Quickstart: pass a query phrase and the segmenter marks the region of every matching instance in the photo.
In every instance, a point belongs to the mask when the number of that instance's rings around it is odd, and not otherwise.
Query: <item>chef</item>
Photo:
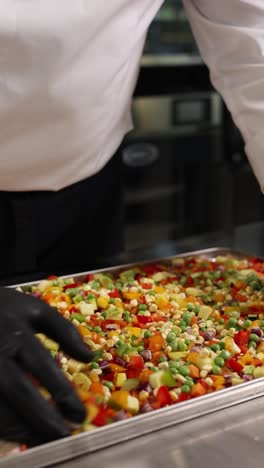
[[[127,132],[132,128],[130,106],[148,26],[162,4],[162,0],[95,0],[26,0],[0,0],[0,277],[5,278],[9,275],[90,267],[99,257],[116,254],[122,245],[122,196],[119,146]],[[0,288],[1,321],[0,334],[0,438],[36,443],[66,436],[70,430],[70,423],[78,424],[85,418],[85,412],[75,393],[54,362],[35,339],[34,333],[40,331],[59,341],[66,352],[79,360],[88,362],[93,355],[82,343],[76,330],[53,310],[36,299],[5,288]],[[244,137],[247,154],[263,191],[264,187],[264,104],[264,42],[263,38],[264,10],[263,0],[185,0],[184,4],[203,58],[209,67],[213,84],[223,97]],[[50,391],[56,404],[50,407],[38,393],[29,375],[33,376]]]

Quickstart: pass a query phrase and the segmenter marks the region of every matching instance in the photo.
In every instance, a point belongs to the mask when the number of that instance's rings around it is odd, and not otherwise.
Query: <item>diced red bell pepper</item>
[[[246,354],[248,350],[248,347],[247,346],[242,344],[242,345],[239,346],[242,354]]]
[[[79,287],[80,284],[78,283],[73,283],[71,284],[65,285],[64,287],[64,291],[66,291],[66,290]]]
[[[181,402],[186,401],[191,399],[191,395],[188,393],[184,393],[182,392],[179,396],[178,402]]]
[[[187,276],[186,285],[188,287],[193,286],[194,282],[193,278],[190,276],[188,278]]]
[[[130,356],[129,363],[128,362],[128,367],[136,370],[140,370],[141,371],[144,367],[144,361],[142,357],[140,356]]]
[[[84,282],[88,282],[94,280],[94,274],[87,274],[85,277]]]
[[[143,286],[144,289],[151,290],[153,287],[153,283],[146,283],[144,282],[142,286]]]
[[[250,335],[250,333],[246,330],[239,330],[234,336],[234,340],[236,344],[240,347],[242,345],[247,345],[249,341]]]
[[[99,410],[96,416],[92,421],[93,424],[97,426],[101,427],[107,424],[107,416],[108,418],[107,412],[104,408],[100,407],[99,406]]]
[[[239,373],[243,370],[243,366],[234,358],[231,358],[226,361],[226,366],[232,370],[233,371]]]
[[[152,318],[150,317],[149,317],[142,315],[137,315],[137,319],[140,324],[144,324],[152,322]]]
[[[146,266],[142,266],[142,268],[141,268],[144,273],[148,276],[149,276],[158,272],[162,270],[162,268],[157,265],[144,265]]]
[[[157,398],[161,405],[161,406],[165,406],[170,404],[172,403],[172,399],[170,395],[167,387],[165,386],[160,386],[157,392]]]
[[[56,280],[58,280],[58,277],[54,275],[50,275],[48,278],[49,281]]]
[[[120,291],[119,293],[118,289],[114,289],[114,290],[108,293],[109,297],[112,298],[120,298]]]
[[[128,379],[134,379],[138,378],[141,372],[141,369],[128,368],[126,372],[127,378]]]

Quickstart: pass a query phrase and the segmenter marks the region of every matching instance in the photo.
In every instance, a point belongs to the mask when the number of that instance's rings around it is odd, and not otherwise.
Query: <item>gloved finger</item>
[[[42,386],[43,386],[48,390],[59,407],[65,419],[80,424],[85,418],[86,413],[83,405],[79,399],[74,389],[69,381],[65,376],[62,371],[48,352],[33,335],[26,333],[23,346],[20,351],[18,358],[17,358],[25,370],[29,371],[32,375],[38,379]]]
[[[34,329],[43,333],[60,343],[61,347],[67,354],[80,361],[85,362],[90,362],[93,358],[94,355],[83,341],[75,326],[65,319],[54,309],[43,302],[40,315],[38,317],[33,323]]]
[[[10,288],[0,287],[0,298],[4,298],[8,301],[6,305],[10,313],[11,313],[20,319],[22,315],[33,327],[35,331],[44,333],[56,341],[60,343],[65,352],[80,361],[89,362],[93,359],[93,354],[82,340],[80,335],[75,327],[70,322],[66,320],[53,308],[40,299],[22,293]]]
[[[0,359],[0,374],[2,377],[0,380],[0,401],[2,396],[8,403],[22,420],[38,435],[40,440],[45,442],[64,437],[70,434],[69,428],[66,426],[62,417],[56,409],[43,398],[39,392],[15,362],[7,359]]]
[[[25,444],[29,446],[33,446],[42,442],[37,435],[30,426],[25,423],[25,422],[18,414],[8,403],[3,397],[0,402],[0,440],[5,440],[11,442],[17,442]]]

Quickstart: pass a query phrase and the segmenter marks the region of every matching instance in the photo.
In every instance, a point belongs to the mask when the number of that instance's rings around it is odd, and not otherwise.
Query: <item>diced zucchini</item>
[[[160,370],[151,374],[149,378],[149,382],[152,388],[155,389],[160,387],[161,386],[165,385],[169,387],[171,387],[175,385],[175,380],[172,375],[170,371],[164,370]]]
[[[132,379],[127,379],[122,386],[122,390],[125,390],[130,391],[134,389],[140,384],[140,380],[135,378],[130,378]]]
[[[79,372],[73,376],[73,382],[77,385],[82,386],[80,387],[84,390],[88,390],[90,387],[90,386],[92,383],[88,376],[81,372]]]
[[[264,368],[262,367],[256,367],[254,371],[254,374],[253,374],[255,378],[257,378],[264,377]]]

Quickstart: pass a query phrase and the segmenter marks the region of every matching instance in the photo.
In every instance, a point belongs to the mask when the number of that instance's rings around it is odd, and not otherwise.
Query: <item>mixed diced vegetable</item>
[[[66,356],[55,342],[42,335],[37,335],[75,386],[87,409],[87,418],[81,430],[88,430],[181,402],[264,376],[264,261],[254,258],[249,260],[224,256],[213,259],[191,257],[172,260],[156,264],[139,266],[119,273],[97,273],[88,275],[80,282],[70,278],[64,280],[54,276],[29,288],[27,292],[39,297],[54,307],[77,327],[86,344],[95,352],[93,362],[88,364],[78,362]]]

